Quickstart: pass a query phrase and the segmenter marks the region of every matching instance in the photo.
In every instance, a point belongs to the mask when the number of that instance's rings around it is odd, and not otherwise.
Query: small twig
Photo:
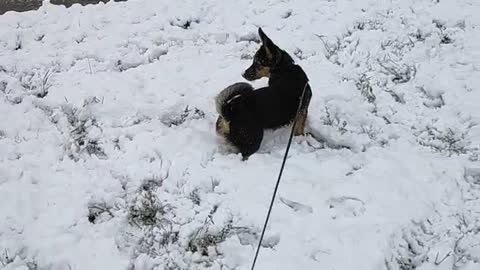
[[[87,58],[88,63],[90,71],[90,74],[93,74],[93,72],[90,61],[90,58]]]
[[[112,217],[114,217],[113,213],[110,210],[106,205],[103,207],[96,205],[91,205],[90,208],[92,209],[96,209],[100,211],[106,212]]]
[[[326,57],[330,58],[333,54],[334,56],[335,52],[339,49],[338,38],[337,41],[337,46],[335,47],[330,46],[324,39],[325,37],[326,36],[322,35],[315,34],[322,42],[329,55]]]
[[[441,264],[450,256],[451,252],[448,252],[439,262],[438,259],[439,253],[437,252],[435,260],[435,262],[434,262],[436,266],[439,266]]]

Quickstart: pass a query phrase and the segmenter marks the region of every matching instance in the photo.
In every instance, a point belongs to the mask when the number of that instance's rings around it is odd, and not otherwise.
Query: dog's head
[[[247,80],[251,81],[265,77],[270,77],[271,70],[279,65],[284,64],[289,64],[293,63],[293,59],[285,52],[275,45],[269,37],[265,34],[261,28],[259,28],[258,31],[262,44],[261,46],[255,54],[253,58],[253,64],[241,75]]]

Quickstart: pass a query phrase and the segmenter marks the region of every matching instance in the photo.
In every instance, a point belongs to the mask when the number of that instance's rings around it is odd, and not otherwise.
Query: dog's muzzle
[[[246,79],[247,80],[252,81],[256,79],[256,71],[254,66],[252,65],[242,73],[242,77]]]

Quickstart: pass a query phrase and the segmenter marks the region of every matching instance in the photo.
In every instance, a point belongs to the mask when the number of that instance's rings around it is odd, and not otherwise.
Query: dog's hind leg
[[[233,122],[230,126],[230,132],[228,136],[229,140],[239,151],[242,154],[243,160],[247,160],[249,156],[255,153],[259,149],[263,139],[263,128],[255,125],[246,125],[238,124]]]
[[[216,130],[218,134],[226,138],[227,138],[229,133],[230,133],[230,123],[221,116],[220,115],[217,119],[216,124]]]

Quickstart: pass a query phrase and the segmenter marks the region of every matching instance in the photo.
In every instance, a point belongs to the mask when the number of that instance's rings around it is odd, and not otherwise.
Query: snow
[[[46,4],[38,10],[22,13],[8,12],[0,17],[0,269],[246,269],[250,267],[288,138],[288,127],[267,132],[259,152],[244,163],[215,133],[215,95],[227,86],[240,80],[258,46],[256,32],[260,25],[275,43],[290,53],[308,74],[314,95],[309,110],[308,129],[313,135],[295,137],[256,269],[306,269],[411,270],[451,269],[472,270],[480,268],[480,114],[477,107],[480,102],[480,3],[474,0],[338,1],[180,1],[131,0],[127,2],[65,7]],[[257,88],[266,84],[264,79],[253,83]]]

